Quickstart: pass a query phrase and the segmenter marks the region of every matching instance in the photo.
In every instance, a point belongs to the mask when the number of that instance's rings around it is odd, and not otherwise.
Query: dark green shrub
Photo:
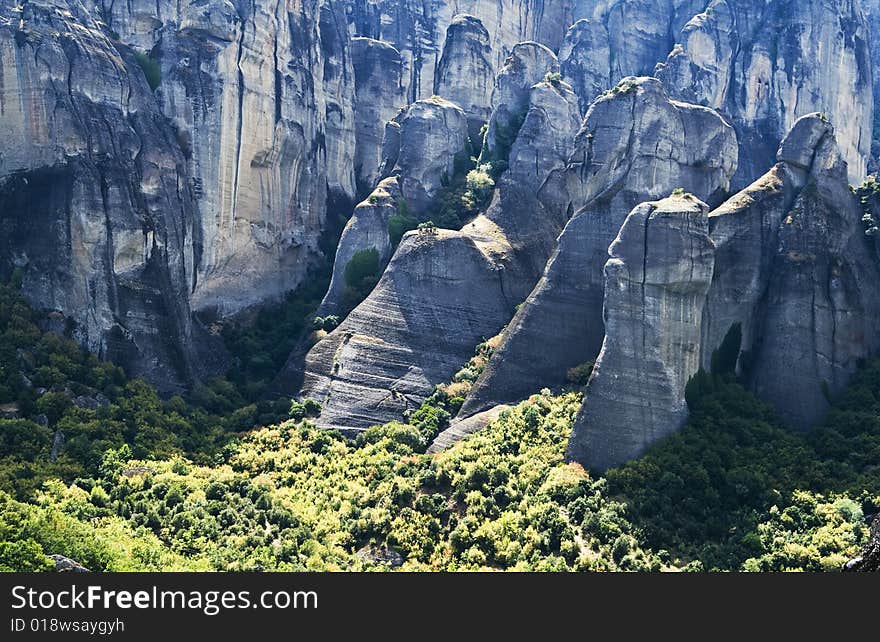
[[[134,51],[134,58],[143,71],[145,77],[151,90],[155,91],[161,82],[161,68],[159,63],[156,59],[152,58],[150,54],[139,51]]]

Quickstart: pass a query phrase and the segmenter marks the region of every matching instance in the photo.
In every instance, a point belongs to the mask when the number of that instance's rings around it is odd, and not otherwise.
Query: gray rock
[[[594,99],[611,86],[611,57],[610,42],[607,28],[604,23],[593,20],[583,19],[575,23],[569,30],[559,52],[561,70],[563,75],[579,97],[579,102],[582,113],[586,113]]]
[[[389,233],[389,220],[398,212],[405,201],[400,192],[398,177],[390,177],[383,180],[373,191],[368,198],[357,206],[345,227],[338,244],[330,286],[317,312],[317,316],[339,315],[347,312],[344,296],[346,283],[344,276],[346,267],[357,252],[365,250],[376,249],[379,254],[380,267],[384,269],[390,259],[393,249]]]
[[[660,198],[680,187],[707,200],[718,200],[736,167],[736,142],[732,127],[711,109],[671,101],[657,79],[629,79],[593,104],[576,139],[576,148],[565,170],[546,182],[543,191],[565,211],[574,211],[542,276],[505,331],[504,338],[461,409],[462,418],[501,403],[513,403],[545,387],[564,384],[566,370],[597,357],[604,337],[602,310],[604,295],[603,269],[609,244],[614,240],[628,212],[640,202]]]
[[[131,375],[145,377],[164,391],[181,390],[187,383],[223,367],[223,352],[191,318],[189,304],[193,262],[199,237],[198,213],[187,176],[186,163],[133,55],[124,47],[115,48],[81,2],[61,0],[15,7],[8,3],[0,6],[0,71],[6,91],[19,97],[0,110],[0,133],[5,141],[0,170],[0,273],[14,265],[23,271],[23,292],[35,308],[57,311],[59,325],[65,316],[71,318],[74,337],[87,348],[126,367]]]
[[[8,402],[10,403],[0,404],[0,419],[16,419],[21,417],[21,410],[19,404],[16,402]]]
[[[743,337],[734,361],[743,382],[778,410],[780,418],[795,429],[804,430],[818,423],[862,359],[876,352],[880,338],[880,272],[864,233],[858,199],[848,186],[847,169],[829,122],[817,113],[800,118],[778,150],[778,164],[757,182],[708,215],[708,225],[690,220],[675,229],[700,237],[700,242],[681,243],[679,235],[655,224],[651,214],[655,205],[640,206],[630,217],[610,250],[611,258],[606,266],[605,340],[569,443],[568,456],[600,471],[642,454],[649,445],[678,429],[686,419],[685,386],[698,367],[712,368],[714,355],[735,325]],[[652,274],[652,258],[661,267]]]
[[[427,454],[434,454],[442,451],[468,436],[481,430],[500,417],[501,413],[512,407],[505,405],[500,405],[462,420],[453,422],[450,426],[436,437],[427,449]]]
[[[846,563],[843,570],[850,572],[880,572],[880,517],[875,517],[870,530],[870,538],[863,548],[860,556]]]
[[[64,433],[60,430],[56,430],[53,437],[53,442],[50,454],[50,462],[55,463],[63,447],[66,440]],[[48,420],[46,419],[45,424],[41,423],[39,424],[48,426]],[[40,416],[45,418],[43,414]]]
[[[400,51],[404,66],[404,82],[410,102],[430,97],[447,32],[456,15],[466,12],[478,19],[488,32],[491,49],[491,67],[498,71],[515,45],[527,41],[539,42],[554,50],[558,48],[571,21],[570,0],[514,0],[451,2],[444,0],[377,0],[368,2],[349,0],[348,17],[354,34],[388,42]]]
[[[497,272],[501,263],[476,242],[461,232],[438,230],[435,234],[415,232],[407,234],[375,289],[333,332],[317,344],[307,356],[303,395],[316,399],[323,406],[316,425],[349,431],[362,430],[378,423],[401,418],[404,411],[418,407],[438,383],[449,379],[473,353],[474,346],[499,329],[515,303],[507,299]]]
[[[368,197],[356,207],[343,232],[338,244],[330,286],[317,313],[320,316],[346,314],[352,305],[344,300],[345,287],[344,274],[346,266],[357,252],[374,249],[379,253],[380,267],[384,270],[393,252],[388,225],[391,217],[398,213],[413,217],[423,215],[442,186],[445,177],[451,177],[456,169],[457,159],[462,160],[468,156],[468,123],[463,111],[451,102],[436,97],[431,99],[414,103],[400,113],[387,128],[388,136],[383,145],[388,163],[394,158],[393,175],[381,181]]]
[[[89,569],[74,560],[59,554],[52,554],[48,556],[55,564],[54,572],[71,572],[76,573],[91,572]]]
[[[437,66],[434,84],[434,93],[460,106],[468,117],[470,138],[478,142],[480,129],[488,121],[491,111],[490,102],[495,73],[491,58],[492,54],[489,33],[478,18],[465,14],[459,14],[454,17],[447,30],[442,56]]]
[[[402,79],[402,64],[400,53],[389,44],[367,38],[353,38],[351,42],[351,53],[355,83],[355,102],[354,106],[356,150],[354,161],[354,167],[359,193],[363,199],[379,182],[382,159],[382,147],[386,124],[407,104]]]
[[[683,29],[677,46],[656,73],[676,97],[722,110],[737,124],[740,146],[740,164],[734,187],[741,188],[762,174],[773,164],[775,149],[800,116],[814,112],[825,112],[838,126],[838,139],[844,159],[848,162],[850,180],[858,184],[864,176],[872,138],[873,89],[867,27],[858,1],[850,0],[832,3],[812,0],[794,6],[789,0],[713,0],[706,12],[695,17]]]
[[[515,45],[498,74],[491,97],[492,110],[480,162],[486,163],[501,160],[505,161],[511,147],[516,138],[528,112],[532,87],[541,81],[549,73],[559,72],[559,64],[554,53],[545,46],[532,42],[526,42]]]
[[[498,333],[511,316],[514,307],[532,288],[563,224],[564,212],[547,211],[535,196],[549,175],[565,166],[579,121],[576,95],[565,84],[540,83],[532,88],[526,117],[510,153],[510,168],[500,179],[498,193],[486,211],[458,232],[439,229],[435,234],[414,231],[406,235],[375,289],[336,330],[317,344],[306,357],[304,382],[301,395],[318,399],[323,408],[318,425],[359,431],[374,424],[401,418],[402,411],[419,406],[437,384],[448,381],[472,355],[476,344]],[[403,120],[399,166],[404,166],[407,131]]]
[[[393,173],[398,176],[401,192],[413,212],[423,212],[443,185],[443,183],[455,174],[456,158],[461,163],[466,161],[469,155],[467,117],[460,107],[440,97],[434,97],[411,104],[400,119],[400,145]]]
[[[708,206],[691,196],[679,196],[638,206],[630,213],[609,250],[610,257],[605,266],[605,338],[585,395],[583,407],[575,422],[567,450],[567,457],[593,469],[603,471],[641,455],[651,444],[679,429],[688,415],[684,394],[687,381],[700,368],[700,336],[703,308],[712,277],[715,247],[708,234]]]
[[[735,322],[742,326],[742,353],[739,369],[756,394],[779,410],[781,418],[794,428],[804,430],[821,420],[835,396],[842,390],[860,360],[876,352],[880,327],[880,272],[864,233],[858,197],[849,190],[846,165],[837,146],[833,127],[817,113],[800,119],[779,149],[779,164],[753,186],[710,214],[711,235],[717,246],[715,279],[709,296],[703,342],[704,364],[710,364],[710,356]]]
[[[159,62],[162,78],[155,94],[186,157],[186,184],[191,182],[199,213],[193,256],[188,258],[192,307],[224,316],[281,295],[295,288],[322,257],[319,242],[330,212],[334,217],[347,212],[355,200],[355,79],[344,5],[320,0],[305,0],[294,8],[284,3],[248,3],[214,0],[178,3],[137,0],[109,5],[105,14],[109,27],[122,41],[148,53]]]

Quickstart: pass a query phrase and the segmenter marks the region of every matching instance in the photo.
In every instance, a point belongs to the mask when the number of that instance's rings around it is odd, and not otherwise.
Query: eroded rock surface
[[[838,127],[838,140],[852,183],[859,184],[864,176],[871,148],[873,117],[873,82],[867,25],[859,2],[852,0],[830,3],[819,0],[795,3],[785,0],[712,0],[705,13],[697,15],[685,26],[667,62],[656,71],[677,98],[721,109],[737,124],[740,144],[740,164],[734,187],[742,187],[765,172],[772,162],[778,145],[800,116],[823,111]]]
[[[684,385],[700,368],[700,335],[705,298],[712,280],[715,247],[708,234],[708,206],[692,196],[676,196],[661,201],[639,205],[630,213],[609,250],[610,257],[605,265],[605,338],[585,395],[583,407],[576,419],[566,456],[596,470],[604,470],[639,456],[653,443],[679,429],[688,416]]]
[[[577,98],[566,84],[542,82],[531,89],[527,114],[509,153],[510,168],[500,180],[498,194],[488,209],[460,231],[412,232],[406,235],[374,291],[336,329],[313,348],[306,359],[306,371],[302,394],[317,399],[324,406],[318,424],[359,431],[373,424],[400,418],[403,411],[418,406],[438,384],[448,380],[473,355],[475,345],[499,332],[534,283],[564,222],[564,214],[545,211],[536,196],[550,173],[563,167],[571,152],[579,121]],[[402,150],[407,138],[405,120],[401,129]],[[400,181],[401,189],[406,192],[406,181]]]
[[[559,238],[558,245],[541,278],[506,330],[504,339],[463,406],[461,418],[500,403],[513,403],[545,387],[563,384],[568,369],[597,357],[604,335],[602,312],[604,293],[603,271],[609,245],[615,238],[628,212],[640,202],[663,197],[679,188],[711,201],[723,194],[736,167],[736,142],[732,127],[713,110],[670,100],[657,79],[628,79],[592,106],[575,141],[576,149],[563,173],[544,187],[562,207],[576,212]]]

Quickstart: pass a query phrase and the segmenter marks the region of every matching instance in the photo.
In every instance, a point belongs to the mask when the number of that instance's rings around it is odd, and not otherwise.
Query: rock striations
[[[0,3],[0,133],[4,141],[0,162],[0,274],[21,273],[24,293],[37,308],[61,312],[72,322],[74,337],[91,350],[126,367],[132,375],[146,377],[165,391],[179,391],[193,380],[222,366],[222,350],[207,349],[208,337],[190,317],[189,296],[195,281],[194,266],[203,243],[195,196],[187,177],[186,161],[131,51],[115,47],[81,3],[42,1],[15,7],[10,3]]]
[[[708,206],[691,195],[681,195],[638,206],[630,213],[609,250],[609,258],[605,265],[605,338],[591,377],[583,408],[577,419],[567,450],[567,457],[602,470],[620,464],[643,452],[649,445],[679,429],[688,416],[684,385],[700,368],[700,338],[703,309],[713,274],[715,245],[708,236]]]
[[[565,383],[566,370],[597,357],[604,335],[602,312],[605,285],[603,270],[609,245],[616,237],[627,214],[637,204],[665,196],[680,187],[704,199],[716,200],[726,187],[736,168],[736,142],[732,127],[711,109],[671,101],[659,81],[647,78],[631,78],[593,104],[577,137],[575,151],[557,181],[555,200],[563,200],[563,207],[576,212],[559,238],[558,245],[541,278],[507,328],[503,341],[460,412],[463,418],[497,404],[517,401],[545,387]]]
[[[457,158],[468,157],[468,123],[465,113],[456,104],[436,98],[416,102],[397,116],[383,143],[384,165],[393,167],[392,175],[382,180],[366,199],[357,206],[345,227],[338,244],[330,287],[317,314],[321,315],[345,313],[345,268],[357,252],[374,249],[379,253],[380,267],[385,268],[393,250],[389,227],[390,219],[396,215],[415,215],[424,211],[442,186],[443,177],[453,175]]]
[[[839,144],[853,183],[859,184],[864,176],[871,145],[873,118],[873,85],[867,26],[858,0],[843,0],[831,3],[819,0],[794,3],[788,0],[712,0],[705,12],[694,17],[683,29],[676,46],[665,63],[658,68],[657,75],[676,97],[722,110],[738,125],[740,145],[739,171],[733,185],[740,188],[762,174],[772,162],[778,144],[799,117],[812,112],[824,112],[837,124]]]
[[[541,82],[530,89],[526,115],[509,152],[509,168],[499,181],[499,193],[486,212],[457,232],[445,230],[411,232],[405,236],[375,290],[334,331],[317,344],[307,356],[303,396],[312,396],[324,406],[318,424],[358,431],[378,422],[399,418],[404,410],[417,407],[438,384],[448,380],[473,353],[475,344],[498,333],[537,278],[540,270],[564,221],[561,216],[539,215],[543,210],[536,197],[549,174],[565,166],[579,123],[577,98],[566,85]],[[402,150],[414,143],[403,126],[400,138]]]
[[[729,337],[741,337],[740,346],[733,345],[732,365],[756,394],[779,410],[780,416],[794,428],[804,430],[820,420],[861,360],[877,350],[880,333],[880,272],[863,230],[859,200],[848,187],[846,164],[838,148],[831,125],[818,113],[799,119],[778,150],[778,163],[769,173],[708,215],[708,237],[704,214],[684,226],[700,242],[680,243],[667,226],[655,226],[650,215],[658,206],[650,203],[634,210],[614,244],[606,268],[605,341],[569,444],[569,457],[600,471],[641,455],[652,442],[676,430],[687,416],[684,400],[685,385],[701,364],[709,371],[715,364],[714,356]],[[644,218],[644,237],[633,237],[628,228]],[[653,264],[663,266],[653,277],[647,277]]]

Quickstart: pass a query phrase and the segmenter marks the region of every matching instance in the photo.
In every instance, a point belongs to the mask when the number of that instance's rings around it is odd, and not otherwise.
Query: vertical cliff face
[[[185,160],[131,52],[114,46],[80,2],[29,2],[19,8],[3,3],[0,31],[0,132],[5,140],[0,166],[0,270],[8,275],[15,268],[23,274],[23,291],[36,307],[60,311],[74,322],[74,335],[88,348],[127,367],[131,374],[148,378],[164,390],[176,390],[221,364],[204,350],[206,339],[190,319],[189,295],[200,233],[194,196],[187,179]]]
[[[491,58],[492,51],[488,32],[477,17],[461,14],[454,17],[447,30],[442,56],[436,70],[434,85],[434,93],[459,105],[465,112],[468,118],[470,135],[473,140],[478,140],[481,127],[488,121],[490,113],[490,103],[495,73]]]
[[[572,4],[572,17],[575,22],[568,31],[559,50],[559,58],[566,81],[571,83],[580,99],[583,113],[601,92],[615,86],[626,76],[651,76],[656,65],[666,59],[674,44],[680,30],[691,17],[705,8],[709,0],[665,0],[658,2],[623,0],[574,0]]]
[[[841,390],[859,361],[877,350],[880,304],[877,265],[863,227],[858,199],[849,189],[846,166],[839,151],[832,126],[817,114],[800,119],[779,149],[779,164],[759,181],[710,215],[711,235],[718,247],[715,276],[708,300],[703,335],[704,364],[709,364],[711,355],[734,323],[743,329],[739,370],[758,395],[779,409],[781,417],[794,428],[806,429],[822,418],[834,396]]]
[[[605,265],[605,338],[567,448],[567,457],[599,471],[621,464],[641,454],[653,443],[679,429],[687,417],[685,385],[700,367],[700,336],[703,310],[713,273],[715,247],[708,234],[708,206],[691,196],[677,196],[653,203],[641,204],[630,213],[609,250],[610,257]]]
[[[297,286],[319,255],[318,242],[329,209],[345,209],[355,196],[355,80],[344,13],[336,4],[319,0],[291,0],[272,4],[212,1],[207,3],[159,4],[159,10],[135,4],[114,3],[104,11],[109,27],[124,42],[150,52],[162,70],[157,94],[186,154],[199,209],[202,241],[197,253],[192,306],[226,314],[279,295]]]
[[[345,227],[337,247],[331,283],[318,312],[320,316],[346,313],[345,288],[345,272],[348,264],[357,252],[374,250],[378,252],[380,268],[385,268],[394,249],[389,224],[393,216],[409,217],[423,213],[439,190],[444,176],[451,176],[455,170],[455,159],[468,154],[468,123],[465,113],[457,105],[441,99],[433,98],[414,103],[395,118],[394,127],[389,127],[389,135],[383,146],[387,164],[393,163],[392,175],[379,183],[366,199],[357,206]]]
[[[512,50],[498,74],[491,95],[491,112],[481,162],[507,162],[506,156],[522,125],[528,110],[532,87],[538,83],[549,73],[559,73],[559,63],[552,51],[539,43],[518,43]]]
[[[448,29],[457,14],[469,14],[479,20],[488,33],[490,47],[492,68],[498,71],[515,44],[526,41],[535,41],[557,50],[571,21],[571,7],[569,1],[531,0],[457,0],[450,2],[442,0],[347,0],[347,12],[352,31],[356,35],[379,39],[390,43],[401,52],[405,71],[403,76],[410,102],[431,96]]]
[[[579,121],[576,95],[565,85],[546,82],[531,88],[527,113],[509,155],[510,168],[499,182],[499,193],[486,212],[459,231],[444,230],[411,232],[406,234],[375,289],[332,333],[318,343],[307,356],[303,395],[318,399],[323,407],[318,424],[359,431],[379,422],[398,419],[405,410],[419,406],[437,384],[448,380],[471,355],[477,343],[497,333],[509,318],[515,305],[531,288],[563,220],[545,213],[535,196],[550,173],[565,166]],[[409,147],[417,148],[426,136],[421,127],[410,132],[405,119],[400,129],[400,167]],[[400,188],[405,194],[408,182],[400,180]],[[383,204],[377,195],[373,207]]]
[[[787,0],[755,0],[747,1],[713,0],[704,14],[697,15],[681,32],[679,44],[656,73],[677,97],[725,111],[740,127],[740,170],[734,184],[741,187],[763,173],[771,163],[779,142],[800,116],[820,110],[838,124],[838,139],[852,182],[858,184],[864,176],[871,147],[873,116],[873,85],[867,26],[858,1],[793,3]]]
[[[355,131],[356,151],[354,163],[359,196],[363,197],[375,187],[381,177],[382,147],[386,123],[394,118],[406,102],[402,80],[402,64],[399,52],[389,44],[366,38],[353,38],[351,42],[351,55],[353,62],[355,82]]]
[[[880,272],[862,225],[858,197],[848,188],[847,169],[830,123],[817,113],[799,119],[778,150],[778,164],[758,181],[707,216],[701,204],[698,219],[673,215],[664,226],[653,222],[659,204],[642,205],[631,214],[613,245],[606,265],[605,340],[569,444],[568,457],[600,471],[638,456],[653,442],[678,429],[686,418],[685,385],[698,368],[730,367],[793,428],[804,430],[821,420],[832,399],[842,390],[858,361],[875,352],[880,342]],[[681,203],[670,208],[681,213]]]
[[[575,213],[560,236],[555,251],[540,280],[506,330],[504,340],[463,406],[461,416],[467,416],[496,404],[518,400],[548,385],[563,384],[567,370],[597,356],[604,336],[602,313],[604,293],[603,269],[609,245],[615,238],[628,212],[638,203],[667,195],[678,187],[710,200],[726,188],[736,168],[736,142],[732,127],[712,110],[671,100],[657,79],[626,79],[620,86],[593,104],[576,139],[575,149],[563,173],[547,183],[545,192],[564,209]]]

